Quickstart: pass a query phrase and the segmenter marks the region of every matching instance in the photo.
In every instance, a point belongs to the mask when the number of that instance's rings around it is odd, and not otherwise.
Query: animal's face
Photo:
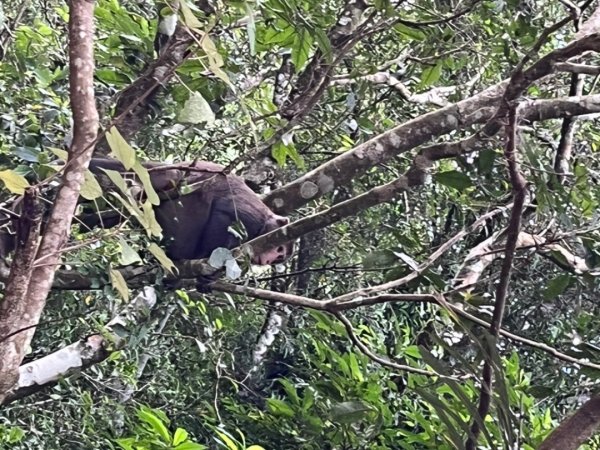
[[[283,263],[293,255],[293,242],[287,242],[287,243],[271,248],[260,254],[252,256],[252,263],[260,265],[269,265]],[[261,234],[265,234],[276,229],[286,225],[289,223],[289,218],[280,216],[275,215],[267,220]]]

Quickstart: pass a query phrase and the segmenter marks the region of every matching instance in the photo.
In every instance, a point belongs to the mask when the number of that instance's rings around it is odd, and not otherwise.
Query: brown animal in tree
[[[249,240],[265,234],[289,223],[288,218],[274,214],[244,182],[242,178],[229,174],[224,174],[222,166],[208,162],[198,161],[193,163],[184,163],[173,165],[158,163],[146,163],[142,165],[148,169],[152,186],[161,198],[160,204],[154,207],[156,218],[162,229],[166,244],[167,255],[173,259],[198,259],[208,257],[216,248],[223,247],[231,249],[241,244],[240,240],[227,230],[236,221],[243,223]],[[251,260],[254,264],[266,265],[280,263],[288,259],[293,254],[293,243],[289,242],[253,256]],[[126,170],[121,163],[115,160],[95,158],[91,160],[90,169],[93,173],[101,175],[104,169],[117,171],[123,174]],[[106,227],[115,226],[121,219],[120,215],[108,221],[95,214],[83,219],[84,224],[90,228],[100,225]],[[181,193],[181,187],[188,186],[189,193]]]

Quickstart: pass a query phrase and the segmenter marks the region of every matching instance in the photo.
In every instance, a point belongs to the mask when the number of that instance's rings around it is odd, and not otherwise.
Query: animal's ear
[[[276,216],[276,223],[278,226],[279,227],[285,226],[285,225],[289,224],[289,218],[281,216]]]

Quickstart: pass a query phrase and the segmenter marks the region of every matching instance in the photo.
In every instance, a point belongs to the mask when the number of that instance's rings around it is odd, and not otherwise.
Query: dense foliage
[[[160,261],[150,252],[146,230],[133,223],[121,229],[84,233],[75,224],[63,266],[85,275],[95,290],[53,290],[25,363],[32,361],[102,329],[125,306],[123,287],[110,270],[134,264],[154,268],[159,301],[149,320],[136,326],[125,347],[80,373],[5,406],[0,412],[0,448],[247,449],[419,449],[464,448],[473,419],[484,423],[479,448],[535,448],[561,419],[595,391],[598,370],[555,357],[553,350],[591,364],[600,360],[598,288],[600,241],[597,212],[599,199],[598,120],[578,120],[568,174],[561,177],[554,162],[565,130],[560,114],[553,120],[524,122],[519,129],[518,154],[529,191],[521,231],[545,239],[517,248],[502,328],[535,344],[500,338],[494,355],[485,354],[489,337],[485,328],[461,319],[445,302],[450,302],[489,322],[499,280],[512,192],[504,156],[505,134],[494,135],[456,157],[436,161],[425,183],[400,192],[393,200],[302,236],[294,259],[283,268],[248,268],[239,284],[323,300],[354,292],[360,301],[360,289],[410,277],[389,294],[445,294],[444,302],[386,301],[336,314],[221,292],[199,293],[193,288],[164,285]],[[143,125],[129,133],[127,113],[117,122],[124,91],[164,54],[154,46],[159,19],[169,13],[169,5],[147,1],[99,0],[96,7],[95,92],[103,128],[118,125],[140,159],[174,162],[198,159],[233,165],[264,194],[399,125],[465,99],[509,77],[526,54],[533,60],[564,46],[574,37],[571,20],[539,42],[544,30],[570,14],[562,1],[387,1],[362,2],[285,0],[180,2],[179,26],[203,30],[165,83],[159,83],[126,112],[143,118]],[[41,181],[49,204],[56,186],[54,165],[71,138],[71,112],[68,99],[67,4],[56,0],[3,1],[0,7],[0,165],[34,184]],[[430,137],[425,144],[387,159],[289,214],[293,220],[308,217],[408,173],[423,146],[461,141],[479,131],[481,122]],[[569,95],[573,74],[559,71],[530,85],[522,97],[547,100]],[[494,383],[492,407],[485,420],[478,416],[482,360],[492,360]],[[274,102],[275,84],[288,59],[294,68],[288,104]],[[460,277],[476,260],[485,266],[472,287],[458,287]],[[582,94],[595,94],[597,76],[581,76]],[[3,177],[2,200],[14,199],[9,177]],[[475,220],[497,208],[505,208],[471,230]],[[319,76],[327,81],[320,89],[302,90]],[[468,254],[493,238],[493,242],[468,261]],[[446,242],[464,230],[469,231],[445,249]],[[319,90],[312,104],[299,104]],[[599,439],[585,448],[600,448]],[[98,153],[110,150],[102,141]],[[441,256],[427,259],[440,248]]]

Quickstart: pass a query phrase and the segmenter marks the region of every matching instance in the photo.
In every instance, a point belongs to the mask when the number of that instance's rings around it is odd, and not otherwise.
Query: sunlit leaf
[[[159,205],[160,201],[159,197],[152,185],[149,173],[147,169],[137,160],[133,168],[134,171],[142,183],[147,200],[153,205]]]
[[[109,271],[109,273],[111,284],[125,302],[129,302],[129,292],[126,281],[123,276],[120,272],[116,270],[111,268]]]
[[[198,30],[202,28],[202,24],[196,17],[190,8],[185,0],[180,0],[179,3],[183,18],[183,21],[187,27]]]
[[[229,450],[239,450],[239,448],[233,440],[228,436],[226,434],[219,431],[216,431],[216,433],[219,437],[222,442],[226,445]]]
[[[187,431],[181,428],[177,428],[174,434],[173,439],[173,445],[178,445],[186,441],[187,440],[189,435]]]
[[[126,170],[130,170],[136,162],[136,155],[134,150],[122,136],[116,127],[112,127],[109,131],[106,132],[106,139],[112,152],[112,155],[122,163]]]
[[[124,240],[120,237],[119,242],[121,253],[119,260],[119,263],[125,266],[140,263],[142,262],[142,260],[138,253]]]
[[[148,247],[148,249],[156,259],[160,262],[161,266],[173,274],[176,270],[176,267],[172,260],[168,257],[163,249],[155,243],[151,243]]]
[[[156,415],[154,411],[148,408],[143,408],[138,411],[138,417],[150,426],[155,433],[161,438],[164,443],[169,444],[172,442],[171,435],[167,428],[161,419]]]
[[[103,192],[101,187],[96,178],[92,172],[88,170],[84,174],[84,182],[81,187],[80,194],[84,199],[89,200],[93,200],[101,197]]]
[[[7,189],[14,194],[23,195],[26,189],[30,186],[27,180],[21,175],[12,170],[8,169],[6,170],[0,171],[0,179],[4,184]]]
[[[209,124],[215,122],[215,115],[207,101],[204,98],[199,92],[192,92],[178,115],[178,121],[182,123],[196,124],[205,122]]]
[[[307,29],[302,29],[295,35],[294,42],[292,48],[292,61],[297,70],[302,69],[309,57],[309,55],[312,45],[313,40],[311,35]]]

